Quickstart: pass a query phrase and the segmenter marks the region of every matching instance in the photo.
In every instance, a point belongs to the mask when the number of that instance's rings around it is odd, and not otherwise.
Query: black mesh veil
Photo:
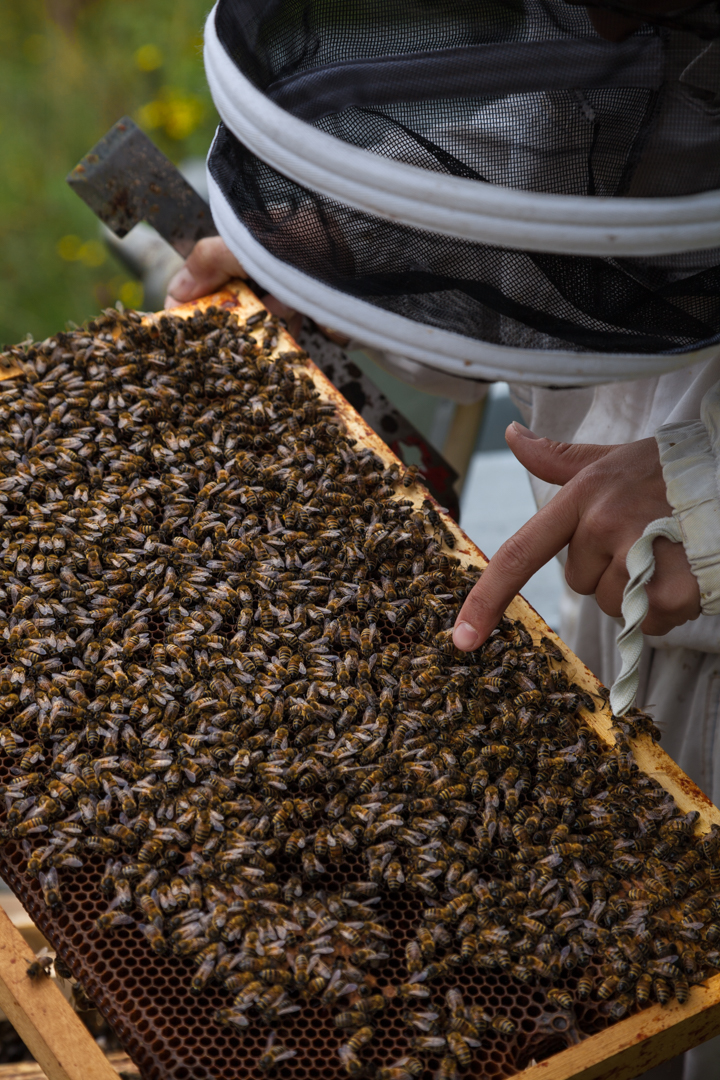
[[[647,18],[623,42],[606,41],[595,32],[586,9],[557,0],[275,0],[220,0],[213,17],[217,40],[239,77],[284,111],[288,127],[303,124],[334,138],[340,156],[345,145],[431,173],[542,195],[581,196],[596,200],[679,200],[720,188],[720,13],[715,2]],[[643,253],[599,254],[506,246],[412,224],[337,197],[240,139],[234,115],[215,95],[223,118],[208,163],[216,191],[244,230],[274,258],[339,293],[424,326],[450,331],[473,341],[522,349],[658,355],[688,354],[720,342],[720,246]],[[213,53],[207,51],[208,74],[212,77]]]

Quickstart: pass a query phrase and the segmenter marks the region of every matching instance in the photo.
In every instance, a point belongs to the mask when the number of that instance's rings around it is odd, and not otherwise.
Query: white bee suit
[[[720,616],[714,586],[720,560],[720,353],[715,360],[653,379],[573,390],[554,390],[514,386],[511,393],[528,426],[538,435],[562,442],[620,444],[656,436],[665,460],[664,469],[669,499],[683,527],[686,550],[700,583],[705,614],[661,637],[646,637],[641,665],[638,704],[650,711],[662,733],[662,746],[715,804],[720,803]],[[622,623],[602,613],[594,598],[567,594],[560,635],[607,687],[612,684],[622,667],[615,641]],[[706,1080],[718,1074],[719,1039],[707,1043],[658,1071],[663,1080]],[[545,505],[559,489],[530,477],[538,507]]]

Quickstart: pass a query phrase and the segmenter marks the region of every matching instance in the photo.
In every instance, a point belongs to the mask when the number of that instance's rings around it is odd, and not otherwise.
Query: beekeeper
[[[501,547],[460,610],[454,630],[455,645],[466,652],[477,648],[493,630],[509,601],[541,566],[559,554],[564,560],[568,594],[561,636],[606,686],[615,682],[621,664],[616,644],[623,593],[628,577],[625,558],[648,524],[670,516],[677,521],[681,543],[661,538],[654,541],[655,573],[647,589],[649,609],[642,627],[646,635],[640,666],[638,704],[652,712],[668,752],[717,804],[720,799],[720,345],[703,351],[701,360],[679,369],[633,381],[553,388],[521,381],[511,387],[527,426],[511,424],[505,436],[512,451],[529,472],[539,510],[536,515]],[[691,117],[694,145],[705,139],[702,160],[709,164],[707,188],[720,186],[720,70],[718,40],[675,49],[681,60],[672,88],[661,101],[660,128],[666,117],[682,126],[684,108]],[[201,241],[169,286],[168,304],[196,299],[245,271],[222,238]],[[402,377],[462,401],[481,392],[472,382],[418,361],[385,354],[383,363]],[[661,1069],[662,1080],[695,1080],[712,1075],[718,1048],[711,1042]],[[643,24],[640,15],[588,7],[593,28],[606,40],[621,44]],[[652,196],[687,191],[687,176],[659,175],[656,170],[649,181]],[[220,111],[234,116],[222,78],[207,69]],[[295,311],[268,295],[263,298],[267,307],[288,320],[292,333],[299,325]],[[678,277],[707,265],[707,252],[688,253]],[[497,117],[477,111],[477,122],[498,139]],[[679,172],[698,168],[691,147],[678,165]],[[655,0],[654,12],[678,6]],[[224,4],[224,17],[230,26],[232,4]],[[641,182],[631,194],[645,196]],[[527,291],[540,286],[529,279]]]

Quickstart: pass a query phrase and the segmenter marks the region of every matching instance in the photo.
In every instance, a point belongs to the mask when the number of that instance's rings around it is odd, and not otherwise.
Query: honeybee
[[[613,996],[617,989],[620,982],[620,978],[616,976],[610,976],[603,980],[603,981],[598,988],[597,995],[600,1000],[607,1000]]]
[[[633,1004],[633,1000],[628,994],[624,993],[619,995],[612,1003],[610,1010],[610,1014],[611,1018],[616,1020],[622,1018]]]
[[[573,1000],[571,995],[566,991],[554,988],[547,990],[547,996],[548,1000],[556,1004],[562,1009],[567,1011],[571,1011],[573,1007]]]
[[[95,920],[95,924],[98,931],[103,934],[120,926],[132,925],[134,921],[127,913],[117,909],[111,909],[100,916]]]
[[[190,988],[193,993],[201,993],[214,973],[218,962],[222,955],[221,950],[225,947],[216,943],[199,953],[195,958],[199,965],[197,970],[191,982]]]
[[[341,895],[346,898],[352,899],[367,900],[372,898],[378,895],[380,890],[378,885],[372,882],[358,881],[343,884]]]
[[[461,1068],[468,1068],[471,1062],[471,1051],[470,1047],[477,1044],[477,1040],[473,1038],[469,1038],[456,1031],[449,1031],[447,1035],[447,1046]]]
[[[147,939],[151,948],[160,955],[164,955],[168,950],[168,945],[166,940],[159,928],[155,923],[143,924],[142,923],[137,925]]]
[[[349,1076],[358,1076],[363,1070],[364,1066],[361,1060],[348,1044],[341,1044],[338,1050],[338,1055],[343,1066],[346,1072]]]
[[[360,649],[364,657],[369,657],[373,650],[373,639],[376,633],[375,627],[370,627],[362,630],[360,636]]]
[[[420,982],[408,982],[400,985],[398,989],[398,993],[401,998],[409,1002],[427,1000],[431,996],[430,991],[427,986]]]
[[[57,871],[53,866],[46,872],[39,871],[38,878],[42,890],[45,903],[49,908],[54,909],[58,908],[62,906],[62,902]]]
[[[497,1031],[505,1037],[510,1038],[514,1033],[516,1029],[516,1025],[510,1018],[497,1015],[495,1015],[490,1022],[493,1029]]]
[[[642,1007],[649,1001],[651,992],[653,985],[653,980],[651,975],[647,973],[643,973],[638,979],[635,988],[635,997],[638,1004]]]
[[[215,1014],[215,1021],[222,1027],[226,1026],[234,1028],[237,1031],[244,1034],[245,1030],[250,1026],[250,1021],[243,1011],[231,1006],[219,1009]]]
[[[376,1075],[376,1080],[412,1080],[413,1077],[417,1077],[422,1073],[423,1069],[421,1061],[413,1057],[408,1056],[397,1059],[388,1065],[378,1069]]]
[[[423,964],[423,956],[421,950],[420,943],[416,940],[412,940],[407,943],[405,948],[406,966],[409,974],[413,974],[422,970]]]
[[[403,1013],[403,1019],[405,1024],[418,1030],[424,1033],[433,1034],[437,1029],[437,1025],[440,1018],[440,1013],[430,1009],[412,1011],[408,1010]]]
[[[435,1075],[435,1080],[457,1080],[458,1072],[456,1058],[449,1054],[442,1057],[439,1067]]]
[[[424,1052],[436,1053],[443,1050],[447,1044],[447,1039],[443,1036],[431,1035],[415,1036],[411,1042],[412,1048],[417,1051]]]
[[[52,957],[48,955],[39,955],[27,966],[27,974],[29,978],[34,980],[43,976],[49,977],[52,969],[53,963]]]
[[[370,1025],[365,1025],[352,1034],[346,1044],[349,1049],[352,1053],[356,1054],[373,1040],[374,1030]]]
[[[680,973],[674,962],[660,960],[652,962],[649,966],[650,972],[673,980],[677,978]]]
[[[417,931],[417,940],[424,960],[432,959],[435,954],[436,945],[433,937],[429,930],[425,927],[421,926]]]

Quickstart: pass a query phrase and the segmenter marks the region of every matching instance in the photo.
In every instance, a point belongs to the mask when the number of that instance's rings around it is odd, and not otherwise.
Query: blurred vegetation
[[[206,84],[202,61],[202,29],[211,0],[37,0],[4,0],[0,7],[0,152],[0,345],[22,340],[29,332],[38,340],[120,299],[128,306],[142,306],[142,289],[110,255],[99,238],[97,219],[65,183],[65,175],[120,116],[130,114],[174,161],[207,152],[217,119]]]

